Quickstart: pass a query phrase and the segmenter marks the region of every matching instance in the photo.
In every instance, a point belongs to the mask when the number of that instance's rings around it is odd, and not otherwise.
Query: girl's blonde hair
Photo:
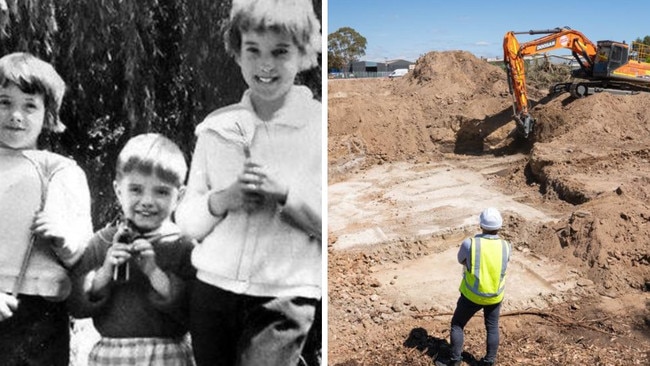
[[[29,94],[39,94],[43,96],[45,110],[44,127],[53,132],[64,132],[65,126],[60,120],[59,113],[63,98],[66,88],[66,84],[51,64],[40,59],[28,53],[17,52],[0,57],[0,87],[6,87],[10,84],[14,84],[23,92]]]
[[[155,174],[160,179],[179,188],[184,184],[188,169],[183,152],[174,142],[160,134],[154,133],[148,133],[135,136],[128,141],[121,151],[118,157],[116,167],[116,180],[119,181],[126,175],[134,171],[147,175]]]
[[[306,70],[318,65],[318,55],[321,51],[321,27],[313,8],[312,0],[233,0],[230,16],[224,27],[224,39],[227,52],[234,57],[238,57],[241,51],[242,33],[249,31],[264,32],[269,30],[290,35],[303,56],[305,61],[301,70]]]

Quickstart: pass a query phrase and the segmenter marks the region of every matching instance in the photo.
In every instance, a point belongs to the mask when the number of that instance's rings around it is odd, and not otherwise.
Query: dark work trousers
[[[458,301],[451,323],[451,351],[450,360],[461,360],[464,341],[464,328],[475,313],[482,309],[484,313],[484,323],[487,334],[486,339],[486,353],[484,360],[491,363],[495,360],[499,344],[499,318],[501,306],[501,302],[493,305],[478,305],[471,301],[461,294]]]
[[[290,366],[297,365],[309,330],[314,320],[317,299],[256,297],[232,293],[196,280],[192,290],[190,310],[190,330],[195,359],[198,366]]]
[[[70,349],[70,324],[65,302],[51,302],[37,296],[28,296],[20,295],[18,307],[11,318],[0,322],[0,366],[68,366]]]

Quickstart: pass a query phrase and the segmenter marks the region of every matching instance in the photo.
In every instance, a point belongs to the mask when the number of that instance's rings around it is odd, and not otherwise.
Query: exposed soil
[[[454,262],[456,250],[463,238],[476,232],[477,214],[488,205],[500,208],[505,219],[502,234],[515,248],[500,325],[499,365],[649,365],[650,359],[650,94],[616,95],[603,93],[573,100],[567,93],[549,99],[545,87],[530,86],[531,112],[537,121],[533,137],[524,141],[516,135],[505,72],[463,51],[429,53],[418,60],[413,71],[400,79],[329,80],[328,85],[329,229],[328,258],[328,365],[428,365],[448,348],[450,315],[457,299],[462,267]],[[479,315],[466,328],[464,361],[471,366],[485,354],[485,332]]]

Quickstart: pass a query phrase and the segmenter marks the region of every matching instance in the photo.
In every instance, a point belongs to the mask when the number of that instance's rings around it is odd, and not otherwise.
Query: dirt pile
[[[488,178],[506,192],[516,192],[538,206],[558,213],[556,223],[529,222],[511,211],[507,215],[505,232],[516,248],[576,266],[584,277],[582,286],[591,290],[579,292],[559,300],[549,312],[559,316],[552,323],[535,315],[503,317],[500,365],[538,364],[554,360],[570,364],[602,364],[623,365],[648,363],[650,311],[644,303],[650,304],[650,257],[647,239],[650,235],[650,115],[650,94],[619,96],[603,93],[576,100],[565,94],[545,101],[545,87],[530,86],[531,113],[537,120],[534,136],[524,143],[513,134],[515,127],[505,71],[465,52],[431,52],[418,60],[413,71],[401,79],[332,80],[328,82],[328,149],[330,185],[376,164],[388,164],[399,161],[439,162],[460,157],[525,154],[526,159]],[[437,352],[445,351],[449,317],[427,316],[428,309],[414,309],[412,304],[392,303],[377,296],[377,284],[370,275],[378,263],[399,263],[432,254],[431,244],[421,240],[406,240],[387,246],[329,253],[329,364],[350,365],[429,364]],[[483,326],[478,320],[466,333],[468,353],[481,357],[483,350]],[[534,338],[526,329],[539,329]],[[585,331],[585,324],[597,329]],[[330,235],[330,245],[338,239]]]
[[[613,289],[621,293],[632,287],[643,291],[650,278],[650,265],[647,239],[650,234],[650,207],[648,199],[650,195],[650,122],[646,111],[650,109],[650,95],[619,96],[604,93],[576,100],[569,97],[559,98],[544,105],[539,105],[531,110],[538,118],[535,142],[530,154],[529,166],[532,178],[541,185],[541,192],[551,200],[562,200],[574,205],[566,218],[554,228],[557,235],[551,235],[548,239],[556,242],[550,247],[563,248],[579,260],[579,264],[589,266],[591,279],[609,291]]]
[[[490,65],[466,52],[450,52],[446,53],[431,53],[418,60],[413,71],[399,79],[384,79],[344,80],[328,83],[328,154],[334,174],[329,177],[336,180],[336,173],[343,173],[355,167],[390,161],[439,158],[443,152],[478,150],[482,147],[471,146],[475,139],[464,141],[465,130],[471,130],[478,134],[491,132],[495,124],[505,123],[509,120],[510,104],[507,92],[507,82],[501,69]],[[485,123],[486,118],[492,119],[489,123]]]

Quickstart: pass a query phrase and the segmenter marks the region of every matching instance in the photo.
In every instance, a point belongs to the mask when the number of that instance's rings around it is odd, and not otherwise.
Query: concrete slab
[[[484,171],[471,166],[466,162],[448,162],[436,164],[417,164],[401,163],[376,166],[355,176],[347,181],[328,186],[328,231],[337,238],[334,249],[346,249],[361,245],[379,244],[404,238],[414,238],[456,231],[478,225],[477,216],[484,207],[493,206],[503,211],[511,210],[526,219],[539,222],[555,220],[543,212],[517,201],[517,192],[506,195],[493,188],[485,176],[485,171],[492,172],[499,168],[494,166],[494,160],[478,159],[472,163],[483,167]],[[499,158],[499,164],[505,164],[503,158]]]
[[[441,252],[414,260],[377,266],[373,270],[373,275],[381,284],[378,290],[382,297],[395,302],[403,303],[407,302],[421,310],[433,310],[437,312],[450,312],[454,310],[459,294],[459,287],[464,268],[456,261],[457,248],[453,247]],[[542,309],[548,306],[552,299],[559,299],[562,293],[575,287],[579,277],[576,271],[566,265],[524,252],[514,252],[508,267],[506,282],[506,294],[504,298],[504,310],[521,310],[533,308]]]
[[[328,217],[329,233],[337,238],[333,245],[335,250],[344,250],[362,246],[386,244],[400,239],[433,238],[428,245],[436,246],[435,253],[417,259],[379,265],[372,268],[373,276],[382,284],[376,291],[384,299],[393,303],[407,303],[421,310],[453,311],[459,295],[458,288],[462,275],[462,266],[456,262],[456,253],[465,233],[478,231],[478,215],[483,208],[493,205],[503,211],[512,211],[530,222],[548,222],[556,219],[535,208],[520,202],[517,192],[504,193],[493,186],[487,178],[521,156],[493,158],[473,158],[461,161],[447,161],[435,164],[416,164],[402,163],[381,165],[360,173],[347,181],[330,185],[328,189],[329,212]],[[515,250],[507,274],[507,295],[503,307],[509,310],[546,307],[554,299],[559,301],[563,293],[575,287],[579,276],[577,271],[565,265],[533,254],[525,250]]]

